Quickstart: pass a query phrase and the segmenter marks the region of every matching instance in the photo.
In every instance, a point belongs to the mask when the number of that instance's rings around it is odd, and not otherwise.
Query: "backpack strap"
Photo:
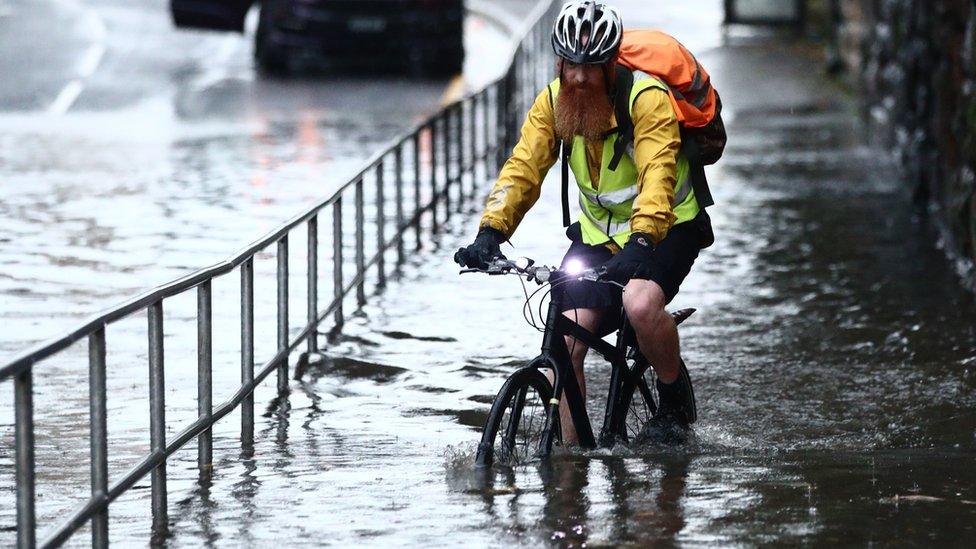
[[[561,165],[561,194],[562,206],[563,226],[567,228],[571,224],[569,202],[569,170],[570,158],[572,150],[572,143],[562,142],[560,147]]]
[[[563,227],[569,227],[570,223],[569,194],[569,165],[572,148],[572,142],[561,142],[557,145],[559,149],[558,153],[561,161],[561,192],[563,223]],[[551,84],[547,86],[549,100],[551,109],[555,112],[555,103],[556,103]]]
[[[681,130],[682,144],[681,149],[688,161],[690,170],[689,177],[698,204],[701,209],[714,205],[714,200],[712,196],[708,185],[701,153],[701,147],[698,141],[693,135],[689,135],[685,130]]]
[[[614,154],[608,167],[610,171],[615,171],[627,149],[634,141],[634,126],[631,111],[630,99],[634,83],[634,73],[622,65],[618,64],[615,71],[614,94],[614,107],[617,124],[618,135],[614,150]]]

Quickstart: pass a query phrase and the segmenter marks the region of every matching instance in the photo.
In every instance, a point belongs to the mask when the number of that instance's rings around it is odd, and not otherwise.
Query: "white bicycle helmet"
[[[613,59],[619,50],[623,33],[622,21],[617,11],[604,3],[593,0],[573,0],[564,5],[556,19],[552,35],[552,46],[558,56],[577,64],[604,64]]]

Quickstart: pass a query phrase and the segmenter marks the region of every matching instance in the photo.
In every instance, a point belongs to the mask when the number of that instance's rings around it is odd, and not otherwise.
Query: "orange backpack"
[[[624,32],[618,59],[614,101],[620,136],[610,169],[615,169],[621,155],[627,146],[633,142],[633,123],[630,112],[630,96],[634,81],[633,71],[640,71],[658,78],[668,86],[670,98],[681,129],[682,151],[689,162],[691,181],[700,207],[707,207],[713,204],[703,166],[713,164],[721,158],[727,141],[727,136],[721,116],[721,99],[711,83],[710,76],[691,53],[676,39],[662,32],[653,30],[632,30]]]
[[[686,128],[703,128],[720,115],[720,101],[708,74],[691,53],[676,39],[662,32],[654,30],[632,30],[624,32],[617,62],[631,70],[641,71],[659,78],[670,88],[670,96],[680,124]]]

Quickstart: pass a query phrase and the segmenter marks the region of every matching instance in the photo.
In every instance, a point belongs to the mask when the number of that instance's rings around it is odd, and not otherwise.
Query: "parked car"
[[[274,73],[292,73],[307,70],[331,70],[382,73],[401,73],[429,76],[448,76],[460,72],[464,58],[463,37],[464,9],[463,0],[260,0],[261,8],[255,40],[255,58],[260,69]],[[171,10],[176,27],[197,28],[242,32],[247,13],[256,0],[171,0]]]

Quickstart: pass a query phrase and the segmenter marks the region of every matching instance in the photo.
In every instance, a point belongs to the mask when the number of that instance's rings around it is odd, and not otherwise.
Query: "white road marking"
[[[81,80],[72,80],[62,89],[53,103],[48,108],[49,113],[57,115],[64,115],[79,96],[83,90],[83,84]]]
[[[78,72],[81,78],[86,78],[92,75],[97,69],[106,51],[105,46],[100,43],[91,45],[77,66]]]
[[[231,34],[222,37],[214,53],[206,58],[201,67],[203,73],[192,81],[191,87],[197,90],[206,89],[231,77],[232,73],[231,60],[239,53],[242,43],[240,35]]]
[[[63,0],[57,0],[60,4],[80,11],[84,11],[91,36],[92,43],[81,57],[75,68],[76,78],[70,81],[59,93],[54,101],[48,108],[48,112],[55,115],[63,115],[68,111],[81,94],[84,88],[84,80],[94,74],[101,62],[106,52],[105,39],[107,32],[104,22],[95,10],[87,8],[76,2],[71,2]]]
[[[247,74],[234,74],[232,60],[240,54],[241,49],[249,46],[253,41],[254,29],[256,29],[259,7],[250,9],[245,20],[245,33],[242,35],[234,33],[228,33],[221,38],[212,54],[208,55],[201,67],[202,74],[194,79],[190,86],[196,90],[204,90],[230,78],[235,77],[245,80],[249,80],[248,75],[253,75],[249,64]]]

